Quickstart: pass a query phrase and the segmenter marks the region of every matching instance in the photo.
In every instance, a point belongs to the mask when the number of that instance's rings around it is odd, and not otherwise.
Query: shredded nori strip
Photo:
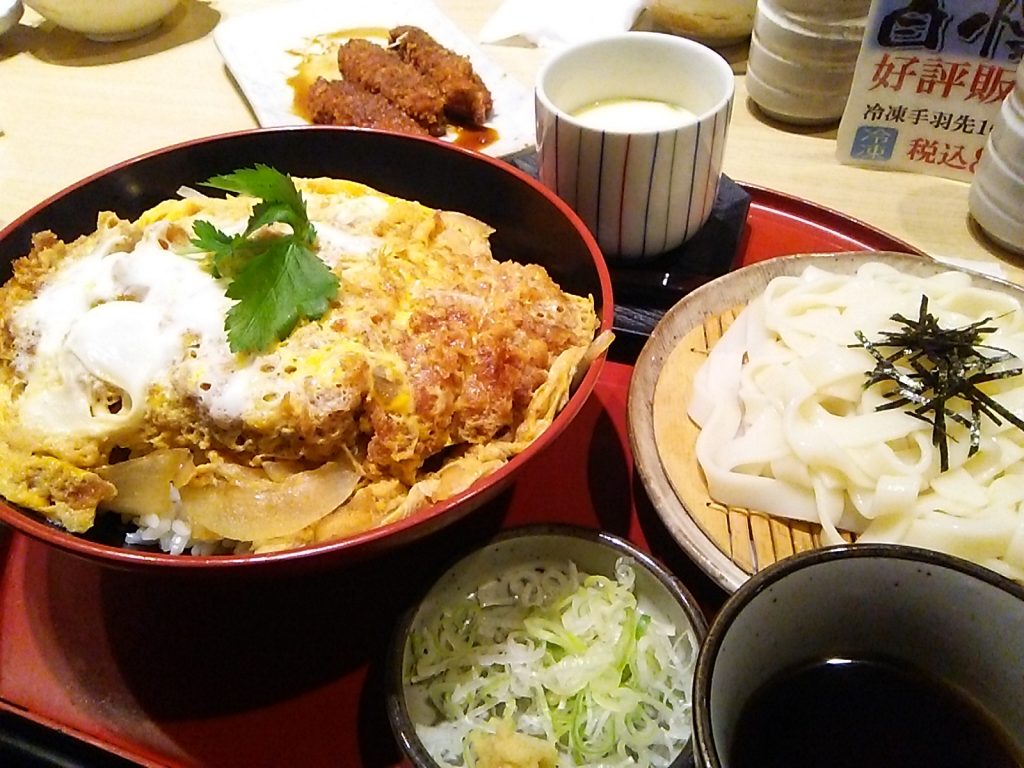
[[[881,331],[882,340],[871,341],[859,330],[855,334],[860,344],[876,359],[875,368],[867,373],[865,389],[885,381],[896,385],[883,391],[883,396],[890,402],[876,407],[877,411],[906,408],[908,414],[932,425],[932,443],[939,448],[941,472],[949,469],[947,419],[970,429],[969,456],[973,456],[980,446],[982,416],[986,416],[999,426],[1004,418],[1024,432],[1024,421],[981,390],[978,386],[991,381],[1022,375],[1021,361],[1007,350],[981,343],[982,337],[995,331],[990,317],[960,328],[942,328],[935,317],[928,312],[928,296],[922,295],[918,319],[909,319],[897,313],[889,318],[904,327],[899,331]],[[894,349],[889,355],[883,354],[882,349]]]

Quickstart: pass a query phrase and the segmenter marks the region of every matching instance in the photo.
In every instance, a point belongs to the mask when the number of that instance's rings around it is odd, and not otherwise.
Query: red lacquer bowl
[[[610,277],[598,246],[580,219],[557,197],[538,182],[504,162],[435,140],[359,129],[299,126],[245,131],[195,140],[132,159],[77,183],[33,209],[0,232],[0,280],[9,278],[11,261],[29,252],[33,233],[50,229],[67,242],[94,230],[98,211],[112,210],[124,218],[134,218],[158,202],[175,197],[182,186],[193,186],[213,176],[263,163],[296,177],[326,176],[360,181],[387,193],[436,208],[465,212],[495,228],[491,241],[495,258],[540,264],[567,292],[593,296],[603,330],[612,328],[613,306]],[[275,553],[213,556],[172,555],[120,545],[117,537],[73,535],[46,522],[43,518],[0,501],[0,520],[30,536],[68,552],[115,566],[181,571],[304,565],[357,561],[431,533],[474,510],[498,494],[567,427],[591,393],[604,360],[600,358],[594,362],[552,425],[522,453],[457,496],[423,509],[403,520],[333,542]]]

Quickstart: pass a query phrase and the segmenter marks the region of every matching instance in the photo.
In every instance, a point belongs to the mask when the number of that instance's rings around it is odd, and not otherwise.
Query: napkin
[[[479,39],[485,43],[497,43],[517,37],[524,38],[538,47],[552,48],[630,29],[643,9],[644,0],[505,0],[484,24]]]

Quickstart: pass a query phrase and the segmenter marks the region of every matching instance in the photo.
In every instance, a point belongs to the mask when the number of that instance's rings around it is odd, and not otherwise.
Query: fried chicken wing
[[[313,122],[317,124],[338,125],[373,128],[409,134],[427,135],[429,131],[387,99],[346,80],[330,80],[320,77],[310,87],[307,96],[307,108]]]
[[[459,55],[441,45],[426,32],[418,27],[405,25],[393,28],[389,33],[391,48],[405,61],[436,84],[443,95],[446,115],[455,122],[477,127],[482,126],[490,115],[493,104],[491,94],[467,58]]]
[[[369,91],[376,93],[389,100],[422,126],[432,135],[439,136],[445,134],[444,98],[438,86],[413,66],[403,60],[395,53],[363,39],[351,39],[338,48],[338,66],[343,78]]]

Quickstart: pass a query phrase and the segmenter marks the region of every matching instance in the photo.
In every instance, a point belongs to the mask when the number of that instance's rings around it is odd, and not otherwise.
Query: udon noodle
[[[833,274],[812,266],[799,276],[778,277],[739,314],[697,373],[688,413],[701,428],[695,449],[712,497],[719,502],[822,525],[822,541],[840,543],[840,530],[856,532],[860,541],[883,541],[921,546],[964,557],[1020,580],[1024,575],[1024,432],[1008,421],[982,417],[978,450],[970,456],[970,429],[949,419],[947,471],[941,471],[939,449],[932,439],[932,423],[910,415],[906,409],[875,410],[886,401],[882,384],[864,386],[876,360],[857,340],[858,330],[871,340],[897,327],[891,316],[917,317],[922,295],[928,296],[928,310],[944,329],[961,328],[981,320],[994,329],[982,342],[1024,360],[1024,313],[1020,302],[1009,294],[977,286],[965,272],[948,271],[928,277],[909,276],[880,263],[868,263],[854,275]],[[1013,376],[982,384],[980,388],[1012,413],[1024,419],[1024,376]]]

